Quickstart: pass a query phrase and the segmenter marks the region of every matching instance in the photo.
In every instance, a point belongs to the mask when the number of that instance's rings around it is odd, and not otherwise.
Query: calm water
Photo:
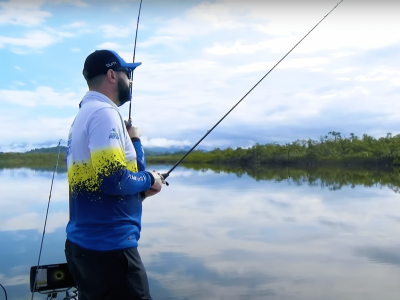
[[[385,179],[369,178],[367,172],[344,175],[338,171],[324,172],[337,175],[320,179],[318,174],[305,175],[297,170],[265,171],[263,175],[241,173],[240,175],[224,171],[196,170],[182,167],[174,171],[169,179],[170,186],[163,189],[162,193],[144,202],[143,226],[139,249],[148,274],[154,300],[213,299],[299,299],[303,300],[328,299],[400,299],[400,195],[395,192],[397,176],[384,175]],[[6,287],[9,299],[30,299],[28,271],[37,261],[52,173],[27,169],[0,170],[0,283]],[[41,264],[51,264],[65,262],[64,254],[65,228],[68,218],[68,200],[66,172],[56,174]],[[169,170],[166,166],[153,167],[160,171]],[[35,294],[35,299],[45,299],[45,296]],[[5,299],[1,288],[0,299]]]

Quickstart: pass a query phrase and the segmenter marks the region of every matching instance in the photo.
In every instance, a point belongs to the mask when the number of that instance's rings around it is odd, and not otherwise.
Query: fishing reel
[[[71,293],[69,290],[72,288],[76,288],[76,284],[74,281],[72,276],[66,263],[62,264],[44,265],[38,267],[36,266],[31,267],[30,272],[30,289],[32,293],[37,292],[41,294],[46,294],[52,299],[57,297],[57,293],[66,292],[66,297],[63,299],[76,299],[76,290]]]

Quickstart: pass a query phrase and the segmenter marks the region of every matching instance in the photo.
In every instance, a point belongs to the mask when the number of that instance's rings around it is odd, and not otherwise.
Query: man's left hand
[[[141,136],[141,129],[138,127],[132,126],[129,121],[124,121],[130,138],[140,138]]]

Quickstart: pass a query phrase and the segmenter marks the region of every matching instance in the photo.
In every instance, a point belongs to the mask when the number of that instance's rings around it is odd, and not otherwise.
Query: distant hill
[[[185,154],[189,148],[188,149],[176,148],[144,148],[144,149],[146,156],[156,156],[178,154]],[[26,152],[27,153],[58,153],[58,146],[54,146],[56,147],[36,148]],[[60,153],[64,153],[65,155],[67,147],[63,146],[60,146]]]
[[[26,152],[27,153],[55,153],[57,154],[59,150],[58,146],[54,146],[56,147],[37,148],[31,150]],[[60,146],[60,153],[66,153],[66,151],[67,147],[63,146]]]

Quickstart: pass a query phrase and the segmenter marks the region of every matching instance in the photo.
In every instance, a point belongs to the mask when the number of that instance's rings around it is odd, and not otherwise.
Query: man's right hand
[[[165,181],[161,174],[154,170],[151,172],[149,172],[154,179],[154,183],[150,188],[149,190],[145,191],[145,198],[152,196],[160,192],[163,184],[165,184]]]

